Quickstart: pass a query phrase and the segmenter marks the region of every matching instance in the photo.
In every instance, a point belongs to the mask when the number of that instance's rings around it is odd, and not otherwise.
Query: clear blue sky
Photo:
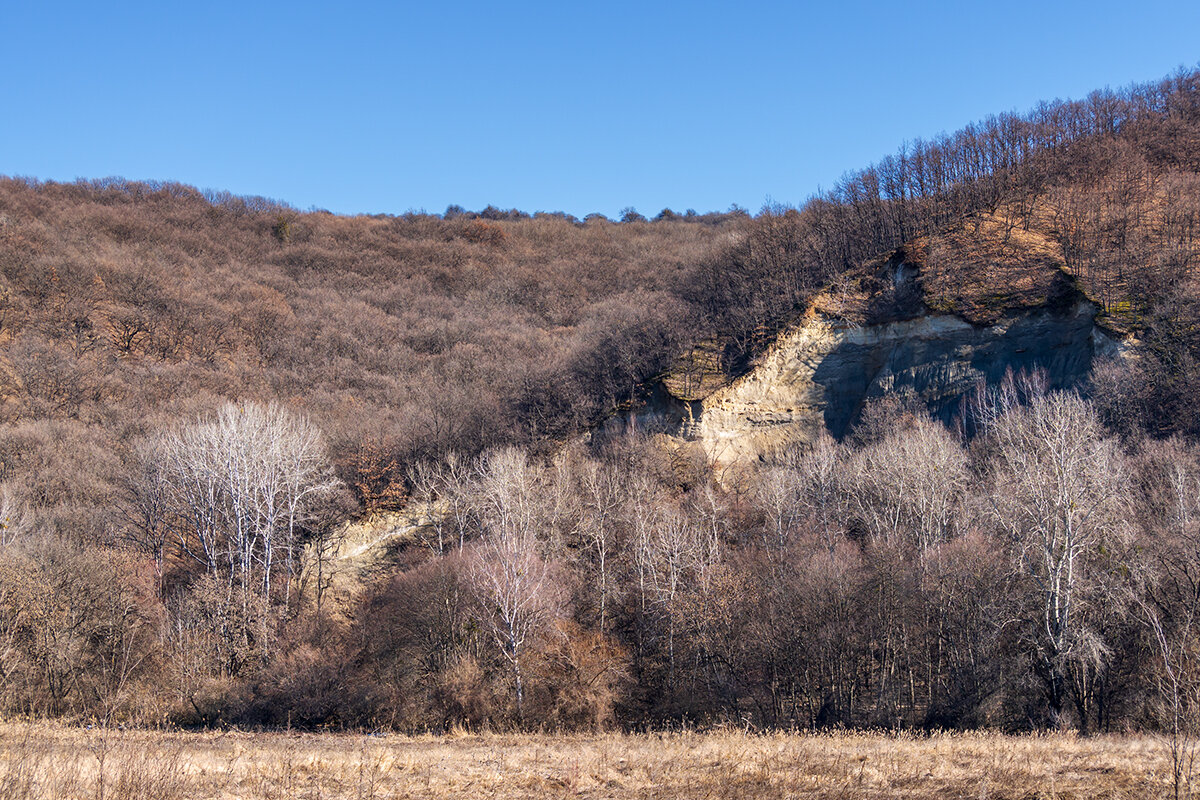
[[[1027,109],[1039,100],[1080,96],[1096,88],[1152,79],[1200,61],[1200,2],[1128,2],[885,3],[881,2],[502,3],[296,2],[1,2],[0,10],[0,173],[59,180],[110,176],[170,180],[344,212],[443,211],[448,204],[614,214],[627,205],[651,215],[664,207],[719,211],[735,203],[756,211],[767,199],[793,204],[911,139],[949,131],[991,112]]]

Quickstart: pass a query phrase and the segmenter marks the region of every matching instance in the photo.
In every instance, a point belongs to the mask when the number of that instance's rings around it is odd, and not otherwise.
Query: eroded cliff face
[[[912,318],[872,325],[854,325],[817,315],[781,335],[748,373],[700,399],[684,400],[664,390],[647,408],[643,421],[655,420],[679,437],[699,443],[711,460],[721,464],[750,461],[789,444],[811,442],[823,427],[838,438],[844,434],[868,400],[893,392],[911,390],[935,414],[948,422],[960,408],[962,399],[981,381],[1000,382],[1007,370],[1044,368],[1054,388],[1073,386],[1086,377],[1097,355],[1114,354],[1120,347],[1095,325],[1096,306],[1079,295],[1070,302],[1001,314],[992,324],[978,325],[951,314],[926,313]]]

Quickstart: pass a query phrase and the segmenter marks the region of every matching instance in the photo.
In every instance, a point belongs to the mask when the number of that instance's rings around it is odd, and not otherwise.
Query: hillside
[[[7,423],[4,450],[22,449],[13,437],[77,439],[72,461],[91,447],[111,461],[145,430],[215,408],[222,399],[281,399],[319,420],[347,483],[402,481],[397,464],[505,443],[527,444],[587,423],[658,366],[687,334],[691,313],[677,291],[695,265],[746,219],[734,214],[626,224],[488,212],[488,217],[343,218],[320,212],[302,213],[263,200],[204,196],[191,188],[106,182],[58,185],[0,181],[0,297],[0,417]],[[111,477],[112,466],[85,463],[47,464],[49,470]],[[4,459],[9,479],[27,472],[17,452]],[[110,490],[96,486],[93,503]]]
[[[499,211],[347,217],[165,184],[0,180],[0,713],[146,723],[384,728],[401,730],[646,728],[726,722],[762,727],[1178,729],[1197,720],[1197,521],[1200,517],[1200,281],[1200,73],[1179,73],[1159,82],[993,117],[932,141],[917,141],[798,207],[611,220]],[[1132,358],[1108,358],[1131,342]]]

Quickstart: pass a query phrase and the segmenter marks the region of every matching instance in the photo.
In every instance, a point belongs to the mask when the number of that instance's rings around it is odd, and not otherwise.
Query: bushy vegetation
[[[0,182],[0,705],[9,712],[196,724],[337,725],[406,729],[648,727],[687,721],[736,720],[754,726],[1048,727],[1196,729],[1197,535],[1200,483],[1195,261],[1200,254],[1200,73],[1181,73],[1163,82],[988,120],[932,142],[916,142],[799,208],[716,215],[623,213],[622,222],[498,211],[346,218],[169,184]],[[1096,299],[1107,327],[1142,340],[1138,358],[1102,365],[1082,393],[1049,393],[1034,374],[982,388],[966,409],[970,440],[936,423],[904,397],[867,407],[851,436],[720,475],[688,447],[634,431],[588,443],[578,434],[631,406],[684,349],[703,340],[728,372],[748,369],[762,346],[819,294],[861,298],[867,323],[914,312],[931,299],[972,319],[998,304],[1055,302],[1028,274],[1032,262]],[[345,524],[398,513],[412,525],[379,566],[353,560]],[[899,247],[923,275],[925,295],[899,299],[873,271]]]

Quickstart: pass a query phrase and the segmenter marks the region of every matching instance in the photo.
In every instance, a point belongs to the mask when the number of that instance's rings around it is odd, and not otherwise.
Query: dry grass
[[[184,733],[92,731],[45,724],[0,726],[0,800],[36,798],[145,798],[152,800],[183,798],[540,798],[547,797],[632,798],[1144,798],[1168,796],[1167,760],[1162,742],[1146,735],[1082,738],[1066,735],[1011,737],[994,734],[941,735],[918,737],[870,734],[800,735],[778,734],[759,736],[735,732],[696,734],[570,736],[506,735],[422,737],[321,734]]]

